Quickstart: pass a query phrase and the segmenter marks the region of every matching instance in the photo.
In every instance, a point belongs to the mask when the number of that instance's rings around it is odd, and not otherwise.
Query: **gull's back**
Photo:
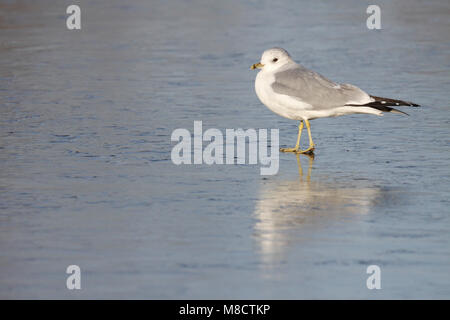
[[[351,103],[358,104],[363,104],[374,101],[369,95],[357,87],[349,84],[339,84],[334,82],[315,72],[293,62],[278,72],[273,73],[275,81],[271,84],[272,89],[275,93],[289,96],[302,102],[310,105],[316,110],[324,110],[332,108],[341,107]]]

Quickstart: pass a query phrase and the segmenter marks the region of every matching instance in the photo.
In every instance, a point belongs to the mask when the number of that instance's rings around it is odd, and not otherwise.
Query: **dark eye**
[[[276,62],[279,60],[276,58],[275,58],[271,61]]]

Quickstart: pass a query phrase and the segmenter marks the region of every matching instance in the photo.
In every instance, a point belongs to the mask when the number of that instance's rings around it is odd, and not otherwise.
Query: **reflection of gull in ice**
[[[255,226],[255,234],[264,264],[278,263],[284,258],[285,250],[291,243],[301,237],[301,230],[323,228],[332,220],[351,215],[366,214],[374,204],[375,200],[379,197],[381,192],[379,188],[373,187],[342,186],[338,184],[326,183],[311,181],[311,171],[314,158],[309,156],[309,166],[305,178],[298,154],[297,156],[300,178],[292,181],[265,180],[260,193],[260,198],[256,203],[254,215],[258,220]]]

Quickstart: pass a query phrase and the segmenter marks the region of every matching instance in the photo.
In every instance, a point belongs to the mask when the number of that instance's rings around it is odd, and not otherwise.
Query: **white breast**
[[[258,97],[263,104],[267,106],[270,110],[279,115],[286,118],[295,120],[308,119],[308,112],[312,107],[311,105],[285,95],[278,94],[273,91],[271,85],[275,80],[274,74],[261,71],[256,75],[255,86],[255,90]]]

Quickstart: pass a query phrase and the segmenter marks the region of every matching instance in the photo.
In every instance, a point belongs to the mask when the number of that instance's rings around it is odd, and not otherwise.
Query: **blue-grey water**
[[[412,1],[376,1],[381,8],[381,30],[368,30],[366,9],[373,1],[92,1],[77,1],[81,8],[81,30],[66,30],[66,2],[44,1],[1,1],[0,14],[0,298],[44,298],[259,299],[349,298],[378,299],[450,298],[450,3],[446,0]],[[203,128],[279,128],[281,147],[295,144],[297,122],[278,117],[259,102],[252,87],[256,73],[249,70],[265,49],[275,46],[285,47],[298,62],[336,81],[352,83],[374,95],[405,99],[421,104],[422,109],[403,108],[410,116],[387,114],[383,117],[357,115],[312,121],[312,130],[317,149],[315,158],[281,153],[278,175],[261,177],[258,165],[174,165],[171,160],[171,133],[178,127],[192,131],[194,120],[203,120]],[[73,264],[81,267],[81,290],[66,289],[66,267]],[[366,285],[368,265],[378,265],[381,270],[381,289],[369,290]]]

